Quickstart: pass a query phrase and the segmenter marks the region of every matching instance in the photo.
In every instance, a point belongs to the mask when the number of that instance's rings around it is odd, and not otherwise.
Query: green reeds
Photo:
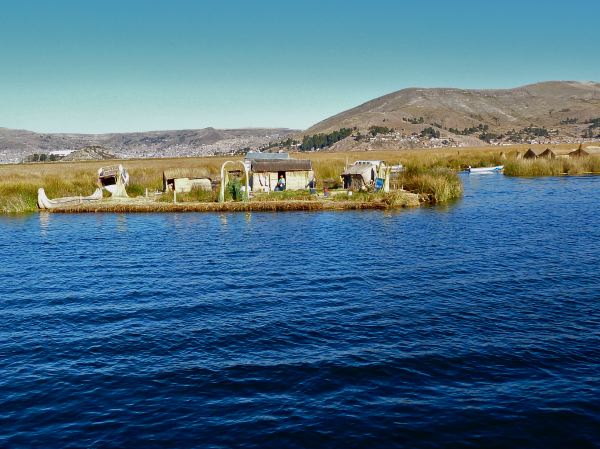
[[[267,201],[265,202],[274,201],[314,201],[318,199],[317,195],[311,194],[308,190],[290,191],[277,191],[265,193],[255,193],[251,201]]]
[[[218,193],[214,191],[209,191],[205,190],[195,187],[190,192],[184,193],[177,193],[176,197],[177,203],[193,203],[191,202],[207,203],[216,202],[218,198]],[[168,191],[156,197],[156,201],[164,203],[173,203],[174,198],[174,194],[172,191]]]
[[[463,187],[459,177],[456,172],[444,167],[424,168],[423,166],[411,164],[405,167],[405,171],[401,173],[398,182],[402,188],[409,191],[423,196],[425,200],[434,203],[442,203],[462,197]]]
[[[23,182],[11,184],[5,183],[0,184],[0,213],[6,214],[19,213],[34,211],[37,209],[37,186]]]

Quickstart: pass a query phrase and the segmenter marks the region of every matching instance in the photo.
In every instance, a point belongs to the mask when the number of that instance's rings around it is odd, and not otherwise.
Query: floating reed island
[[[247,201],[203,202],[185,200],[177,203],[157,201],[144,198],[132,198],[128,200],[104,200],[93,204],[89,203],[76,204],[50,210],[57,213],[113,212],[118,213],[178,212],[257,212],[312,211],[356,210],[373,209],[389,209],[420,206],[421,202],[419,195],[409,192],[391,192],[382,194],[371,194],[367,196],[358,195],[354,198],[341,193],[329,198],[317,196],[313,199],[280,199],[275,196],[269,199],[251,199]]]
[[[488,167],[503,165],[505,176],[551,176],[600,172],[600,157],[591,146],[576,148],[571,145],[542,146],[518,145],[510,147],[489,147],[390,151],[298,153],[279,162],[270,158],[282,156],[256,156],[252,159],[241,157],[209,157],[113,161],[127,167],[127,173],[118,174],[126,181],[125,197],[117,198],[109,191],[116,174],[114,170],[99,171],[104,168],[101,161],[38,163],[0,166],[0,213],[19,213],[38,211],[39,187],[48,199],[67,198],[69,202],[51,210],[59,212],[248,211],[388,209],[449,202],[462,196],[462,184],[457,173],[470,167]],[[403,170],[389,174],[389,191],[374,185],[377,179],[386,179],[386,170],[380,172],[377,164],[388,160],[387,168],[403,166]],[[356,167],[354,163],[367,157],[376,173],[368,176],[369,165]],[[275,191],[280,174],[284,175],[287,190]],[[364,175],[364,186],[355,183],[356,177]],[[534,159],[524,158],[531,146]],[[97,199],[97,187],[103,188],[102,199]],[[124,192],[115,186],[116,195]],[[308,183],[314,179],[317,183],[311,187]],[[222,171],[223,163],[231,161]]]
[[[381,159],[356,162],[357,153],[340,164],[338,153],[330,160],[319,154],[314,161],[308,157],[293,159],[286,155],[264,155],[260,153],[244,159],[207,158],[122,161],[118,166],[102,167],[102,162],[27,164],[0,167],[0,210],[4,213],[32,212],[41,209],[56,212],[175,212],[194,211],[198,212],[391,209],[446,202],[462,196],[462,184],[456,172],[445,167],[420,165],[409,162],[404,168],[401,163],[387,164]],[[103,188],[103,195],[98,195],[97,187]]]

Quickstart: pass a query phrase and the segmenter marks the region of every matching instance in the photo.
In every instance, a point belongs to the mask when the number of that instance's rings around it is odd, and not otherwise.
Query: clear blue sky
[[[326,117],[384,94],[410,86],[481,88],[511,87],[544,80],[600,80],[600,37],[597,24],[600,8],[598,0],[543,3],[529,0],[492,2],[474,1],[346,1],[197,0],[0,0],[0,126],[47,132],[106,132],[213,127],[306,127]]]

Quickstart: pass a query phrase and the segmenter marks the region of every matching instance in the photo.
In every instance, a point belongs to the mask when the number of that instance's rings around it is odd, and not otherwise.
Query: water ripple
[[[600,441],[600,257],[599,178],[522,179],[488,176],[465,178],[465,199],[449,207],[390,212],[121,215],[38,215],[0,218],[0,448],[219,447],[265,448],[298,447],[595,447]]]

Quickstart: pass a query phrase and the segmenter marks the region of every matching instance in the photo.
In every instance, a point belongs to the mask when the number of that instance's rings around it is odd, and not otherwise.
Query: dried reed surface
[[[467,167],[490,166],[504,163],[501,153],[505,154],[509,160],[519,151],[523,154],[529,146],[539,150],[548,146],[521,145],[509,147],[489,147],[387,151],[353,152],[336,153],[326,152],[303,153],[293,154],[296,159],[312,159],[319,189],[323,187],[323,180],[331,179],[339,183],[339,176],[346,165],[358,160],[384,160],[390,164],[403,163],[409,173],[420,173],[421,179],[416,176],[404,179],[405,187],[413,192],[426,194],[435,201],[444,201],[448,196],[456,195],[456,188],[447,189],[442,183],[432,181],[440,178],[439,173],[425,173],[429,169],[449,168],[459,170]],[[0,165],[0,213],[15,213],[36,211],[37,188],[44,187],[49,198],[80,195],[86,196],[92,193],[96,187],[96,173],[99,168],[106,165],[107,161],[87,161],[8,165]],[[228,160],[241,160],[242,157],[219,157],[129,160],[121,161],[129,170],[131,181],[128,192],[131,197],[144,196],[146,189],[151,192],[162,189],[162,172],[167,169],[201,169],[214,178],[219,176],[222,163]],[[557,152],[573,149],[574,145],[549,146]],[[189,202],[199,201],[199,195],[189,195]],[[186,196],[178,196],[178,200],[186,201]],[[111,160],[109,164],[120,163]],[[443,194],[444,189],[451,194]]]
[[[103,212],[126,213],[183,212],[260,212],[303,211],[342,210],[377,209],[388,209],[393,207],[383,201],[377,202],[347,201],[289,201],[283,200],[278,202],[272,201],[228,202],[222,203],[174,203],[154,202],[119,202],[103,201],[99,203],[79,205],[65,208],[51,210],[50,212],[61,213],[90,213]]]

